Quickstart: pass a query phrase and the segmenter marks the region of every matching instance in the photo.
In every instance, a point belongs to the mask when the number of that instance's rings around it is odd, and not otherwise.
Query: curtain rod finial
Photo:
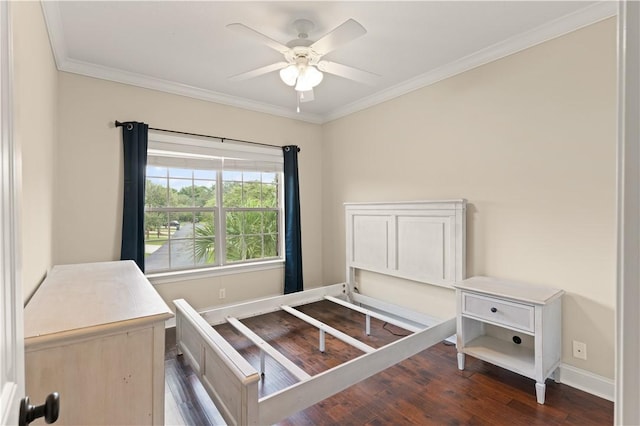
[[[297,152],[300,152],[301,150],[299,146],[295,145],[286,145],[282,147],[284,151],[288,151],[292,149],[293,148],[295,148]]]
[[[132,130],[133,128],[133,124],[130,122],[121,122],[117,120],[115,122],[115,127],[125,127],[126,124],[126,130]]]

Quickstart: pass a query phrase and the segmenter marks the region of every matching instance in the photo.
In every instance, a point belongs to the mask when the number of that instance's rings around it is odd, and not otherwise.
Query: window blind
[[[283,172],[283,158],[281,149],[277,147],[269,147],[249,145],[230,141],[223,141],[219,139],[194,136],[181,136],[159,131],[149,131],[148,154],[148,164],[162,167],[189,168],[207,170],[226,170],[276,172]]]

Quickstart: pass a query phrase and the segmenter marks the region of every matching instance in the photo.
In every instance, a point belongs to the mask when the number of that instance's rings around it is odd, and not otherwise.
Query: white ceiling
[[[329,1],[325,2],[161,1],[61,1],[43,1],[43,7],[57,65],[60,70],[131,84],[317,123],[325,122],[379,103],[463,71],[502,57],[615,14],[616,2],[552,1],[463,1],[357,2]],[[227,24],[240,22],[284,44],[297,37],[291,23],[298,18],[306,18],[316,23],[308,38],[315,41],[351,17],[366,27],[367,34],[329,53],[323,58],[381,75],[379,83],[373,87],[328,74],[315,90],[315,101],[301,104],[301,113],[296,113],[296,92],[280,80],[277,71],[247,81],[229,82],[229,76],[283,60],[282,55],[252,39],[226,28]]]

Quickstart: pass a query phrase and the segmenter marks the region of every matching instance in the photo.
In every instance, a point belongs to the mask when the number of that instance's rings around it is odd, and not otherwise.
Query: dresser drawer
[[[534,332],[534,306],[488,297],[462,292],[462,314],[471,316],[490,321],[497,324],[520,329],[525,331]]]

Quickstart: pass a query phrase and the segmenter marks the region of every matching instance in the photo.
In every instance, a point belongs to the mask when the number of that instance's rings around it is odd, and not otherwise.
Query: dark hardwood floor
[[[613,403],[551,380],[547,381],[546,404],[536,404],[534,381],[468,356],[464,372],[457,369],[455,346],[440,343],[406,360],[282,421],[280,425],[589,425],[613,425]],[[318,333],[316,329],[283,311],[243,320],[245,324],[310,374],[314,375],[360,355],[358,350],[327,335],[325,354],[318,351]],[[225,423],[191,369],[175,351],[175,334],[167,334],[166,371],[166,424],[197,425],[217,425]],[[400,338],[406,331],[372,319],[372,336],[364,335],[362,315],[330,302],[324,301],[300,307],[302,311],[374,347],[382,346]],[[259,389],[261,397],[283,388],[295,382],[289,374],[267,357],[266,374]],[[226,323],[215,328],[258,369],[259,353],[255,346]]]

